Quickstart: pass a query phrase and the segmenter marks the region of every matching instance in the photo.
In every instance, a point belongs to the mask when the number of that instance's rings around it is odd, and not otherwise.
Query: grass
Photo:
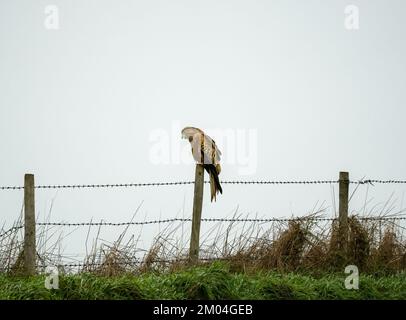
[[[171,272],[160,273],[148,272],[137,275],[125,274],[118,276],[103,276],[87,273],[60,276],[59,289],[47,290],[44,285],[45,275],[28,277],[0,275],[0,299],[124,299],[253,299],[257,300],[326,299],[406,299],[406,277],[404,273],[380,276],[360,274],[359,290],[346,290],[344,284],[346,273],[324,273],[317,276],[298,272],[292,272],[282,273],[274,271],[249,273],[230,271],[230,263],[216,262],[204,266],[188,267]]]

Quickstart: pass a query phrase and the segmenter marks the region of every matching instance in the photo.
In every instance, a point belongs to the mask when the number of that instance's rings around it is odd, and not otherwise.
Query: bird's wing
[[[207,135],[205,135],[204,138],[204,151],[207,156],[210,157],[211,162],[209,163],[214,164],[216,164],[220,162],[220,157],[221,153],[217,146],[215,142],[212,138]]]

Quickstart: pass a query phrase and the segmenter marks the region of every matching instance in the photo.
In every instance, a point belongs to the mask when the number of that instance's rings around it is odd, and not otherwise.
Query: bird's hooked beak
[[[182,132],[181,137],[181,139],[189,139],[190,141],[190,136],[184,132]]]

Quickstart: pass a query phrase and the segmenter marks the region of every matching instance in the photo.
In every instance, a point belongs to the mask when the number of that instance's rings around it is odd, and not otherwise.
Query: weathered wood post
[[[204,181],[204,168],[202,164],[196,164],[195,177],[194,194],[193,211],[192,224],[190,244],[189,258],[192,263],[196,263],[198,261],[199,253],[199,242],[200,232],[201,218],[203,197]]]
[[[24,185],[24,252],[24,275],[32,275],[36,273],[36,241],[35,218],[35,199],[34,178],[34,174],[25,174]]]
[[[345,255],[347,251],[348,237],[348,210],[349,188],[349,172],[340,172],[339,175],[339,239],[341,254]]]

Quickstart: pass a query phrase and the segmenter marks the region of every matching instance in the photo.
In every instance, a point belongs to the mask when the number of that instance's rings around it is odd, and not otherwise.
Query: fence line
[[[138,225],[161,224],[175,222],[192,222],[192,218],[169,218],[171,219],[153,220],[142,221],[120,222],[116,223],[112,222],[79,222],[75,223],[63,222],[36,222],[36,225],[41,226],[64,226],[68,227],[89,226],[121,226]],[[284,223],[282,222],[301,221],[338,221],[338,218],[309,217],[294,217],[292,218],[202,218],[201,221],[206,222],[257,222],[259,223],[276,222]],[[361,221],[397,221],[406,220],[406,216],[404,217],[394,216],[396,217],[355,217]],[[0,238],[3,237],[12,232],[24,228],[23,224],[18,226],[14,226],[1,234],[0,233]]]
[[[82,268],[110,266],[133,267],[140,266],[144,264],[153,264],[158,263],[165,264],[186,263],[190,262],[190,258],[173,258],[171,259],[154,259],[150,260],[146,263],[143,259],[130,259],[130,261],[115,261],[110,263],[105,261],[103,262],[88,262],[66,263],[40,263],[35,266],[38,268],[56,267],[77,268]],[[211,258],[199,257],[199,261],[204,262],[226,261],[227,262],[242,262],[263,261],[265,258],[245,257],[234,257],[212,257]],[[394,254],[393,257],[400,258],[398,257],[403,257],[403,254]]]
[[[74,189],[97,188],[119,188],[138,187],[161,186],[187,185],[194,184],[194,181],[177,181],[173,182],[162,182],[140,183],[114,184],[88,184],[66,185],[36,185],[34,189]],[[272,185],[295,184],[336,184],[340,182],[340,180],[285,180],[287,181],[277,180],[274,181],[270,180],[227,180],[219,182],[222,184],[239,184],[250,185],[248,184],[264,185],[268,184]],[[371,185],[378,184],[406,184],[406,180],[387,180],[369,179],[359,181],[351,180],[347,182],[351,184],[367,184]],[[0,190],[23,190],[25,186],[0,186]],[[205,185],[211,182],[209,181],[204,181]]]
[[[308,217],[288,218],[210,218],[201,218],[203,193],[203,184],[211,183],[204,180],[204,167],[200,164],[196,164],[195,181],[160,182],[144,183],[111,184],[54,185],[34,185],[34,174],[25,174],[24,186],[0,186],[0,190],[24,190],[24,224],[12,228],[0,234],[0,238],[18,229],[24,228],[24,269],[26,274],[34,274],[36,262],[36,248],[35,237],[36,226],[115,226],[156,224],[172,222],[192,222],[189,258],[194,263],[199,260],[199,249],[200,227],[201,222],[282,222],[312,220],[317,221],[338,221],[340,240],[340,249],[345,253],[348,240],[348,218],[349,184],[365,185],[384,184],[406,184],[406,180],[390,180],[364,179],[357,181],[349,180],[349,172],[340,172],[338,180],[299,180],[277,181],[263,180],[249,181],[237,180],[221,181],[222,184],[265,185],[287,185],[298,184],[302,185],[319,184],[339,184],[339,218]],[[92,222],[76,223],[54,222],[35,222],[35,189],[68,189],[101,188],[136,187],[159,186],[191,185],[194,184],[193,213],[193,218],[179,218],[133,222]],[[360,220],[380,221],[387,220],[406,220],[406,217],[384,217],[359,217]]]

